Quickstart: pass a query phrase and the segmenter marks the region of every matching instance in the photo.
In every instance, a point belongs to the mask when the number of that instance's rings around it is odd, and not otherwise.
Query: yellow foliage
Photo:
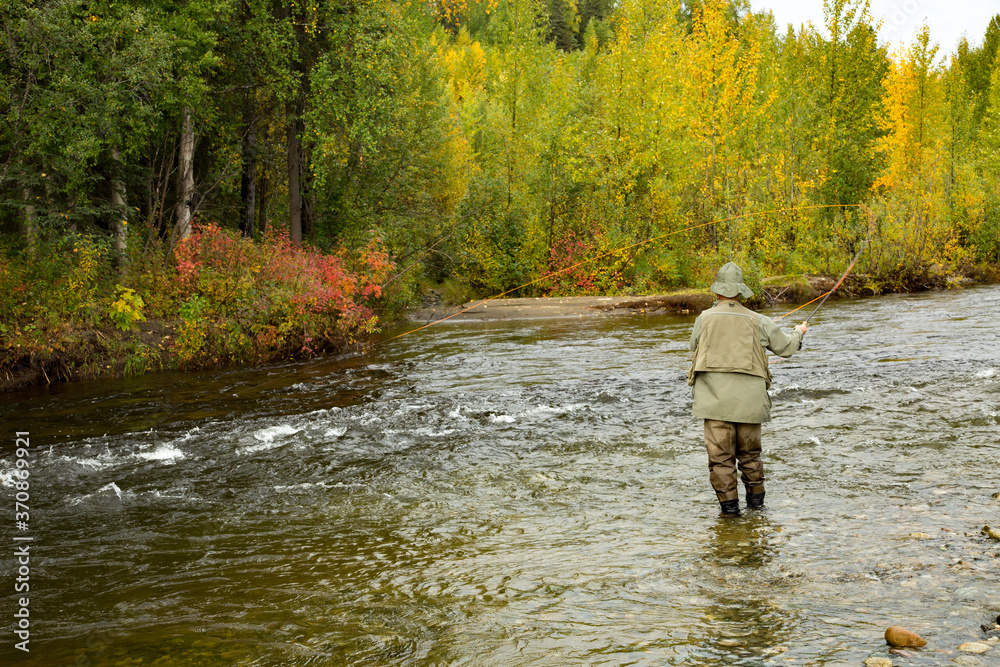
[[[889,73],[883,84],[886,116],[880,123],[887,134],[879,143],[878,148],[886,157],[887,169],[875,182],[875,190],[926,189],[940,184],[941,176],[933,172],[943,164],[944,135],[948,126],[945,110],[941,103],[943,99],[941,79],[942,73],[933,63],[938,48],[929,44],[929,32],[926,26],[911,46],[899,49],[891,55]]]
[[[135,323],[146,320],[143,310],[145,306],[144,300],[131,289],[116,284],[117,299],[109,305],[109,318],[115,323],[116,327],[122,330],[130,330]]]
[[[767,100],[762,106],[756,103],[756,85],[760,56],[759,44],[744,44],[732,33],[727,23],[728,3],[723,0],[707,0],[695,19],[694,30],[687,40],[687,57],[685,64],[686,98],[691,106],[686,110],[690,129],[701,145],[701,159],[694,162],[704,179],[704,192],[711,210],[729,177],[744,168],[732,153],[732,147],[741,131],[752,121],[767,111]]]

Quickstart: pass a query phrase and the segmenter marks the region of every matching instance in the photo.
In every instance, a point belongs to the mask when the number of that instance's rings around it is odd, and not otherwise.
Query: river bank
[[[381,291],[394,267],[379,238],[356,250],[340,248],[324,252],[314,247],[294,245],[286,234],[276,230],[257,242],[213,224],[198,225],[175,248],[131,246],[126,256],[118,256],[89,235],[50,240],[33,252],[45,261],[32,261],[28,253],[0,250],[0,390],[11,391],[30,384],[48,384],[82,378],[129,376],[170,369],[189,370],[255,366],[269,362],[347,351],[368,339],[379,320],[376,313],[386,308]]]
[[[111,327],[75,330],[68,327],[51,333],[51,346],[24,354],[18,348],[0,350],[0,392],[16,391],[26,386],[100,377],[121,377],[186,367],[178,361],[178,333],[184,323],[180,320],[150,319],[125,332]],[[430,291],[422,305],[405,313],[402,318],[422,325],[440,321],[459,322],[607,317],[634,314],[696,314],[711,306],[714,298],[708,290],[684,289],[660,294],[603,296],[539,297],[475,300],[458,306],[442,303],[440,295]],[[866,275],[850,275],[831,298],[874,296],[886,291],[915,292],[961,288],[972,284],[997,282],[998,272],[954,273],[934,268],[891,291],[875,287]],[[750,305],[754,307],[806,303],[831,289],[838,277],[826,275],[772,276],[764,280],[760,293]],[[206,357],[196,368],[221,368],[236,365],[251,366],[274,361],[335,351],[328,349],[289,349],[285,347],[258,350],[253,358],[234,361],[221,355],[213,359]],[[212,339],[213,331],[221,337],[226,333],[206,322],[204,335]]]
[[[447,320],[453,322],[542,319],[547,318],[592,317],[649,313],[697,314],[713,305],[714,297],[709,290],[684,289],[660,294],[640,295],[513,298],[474,300],[458,305],[442,303],[433,292],[421,307],[409,313],[408,320],[424,324]],[[969,273],[952,273],[936,268],[891,290],[877,287],[867,275],[850,275],[830,298],[834,299],[878,295],[890,292],[917,292],[960,288],[978,283],[995,283],[999,276],[987,272]],[[821,275],[789,275],[765,278],[760,291],[748,305],[755,308],[780,304],[804,304],[824,294],[833,288],[839,276]]]

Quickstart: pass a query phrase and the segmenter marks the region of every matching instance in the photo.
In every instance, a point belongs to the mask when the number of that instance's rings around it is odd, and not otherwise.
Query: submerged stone
[[[928,642],[918,634],[900,626],[891,626],[885,632],[885,639],[887,643],[892,646],[903,647],[924,647]]]
[[[893,662],[890,658],[873,656],[865,659],[864,664],[867,667],[893,667]]]
[[[981,660],[971,655],[961,655],[952,660],[953,664],[959,665],[965,667],[981,667],[985,664]]]
[[[983,654],[990,650],[990,645],[980,642],[966,642],[959,646],[958,650],[969,653],[978,654]]]

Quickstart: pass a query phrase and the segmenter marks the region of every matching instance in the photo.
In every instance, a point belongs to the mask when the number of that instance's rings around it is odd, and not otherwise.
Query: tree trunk
[[[302,246],[302,215],[301,154],[299,128],[300,117],[304,107],[304,92],[303,85],[306,67],[302,63],[302,50],[306,37],[301,23],[297,23],[293,14],[294,3],[286,4],[282,1],[277,15],[281,20],[290,22],[290,27],[294,35],[296,43],[293,47],[290,73],[294,77],[298,75],[295,97],[287,102],[285,107],[286,117],[286,160],[289,209],[289,234],[291,243],[296,246]]]
[[[302,205],[300,176],[301,176],[300,151],[297,114],[293,104],[289,104],[286,114],[288,187],[289,197],[289,232],[292,245],[301,246],[302,242]]]
[[[267,217],[268,209],[270,205],[269,198],[270,197],[268,172],[266,167],[260,177],[260,181],[258,189],[258,207],[257,228],[258,232],[262,237],[266,235],[267,231]]]
[[[176,210],[175,236],[178,241],[191,235],[191,224],[193,216],[194,185],[193,162],[195,139],[194,135],[193,122],[190,109],[184,109],[181,132],[178,171],[178,198]]]
[[[271,169],[269,161],[264,161],[258,171],[259,179],[256,190],[256,195],[258,211],[257,224],[257,231],[262,237],[266,235],[268,222],[268,214],[271,203],[270,181]],[[270,128],[268,123],[264,123],[261,129],[263,133],[262,139],[265,146],[269,146],[271,141],[270,132]]]
[[[314,147],[311,142],[304,147],[300,147],[300,181],[302,188],[302,235],[312,238],[315,230],[316,214],[318,207],[315,185],[313,181],[311,170],[307,167],[311,162]]]
[[[111,184],[112,203],[115,209],[112,225],[114,247],[119,259],[125,259],[126,243],[126,229],[128,214],[128,210],[125,185],[122,179],[121,168],[121,151],[115,146],[110,150],[114,163],[112,167],[113,173]]]
[[[38,238],[38,226],[35,208],[33,204],[32,194],[30,188],[24,187],[22,193],[25,201],[25,205],[23,211],[24,216],[23,223],[23,234],[25,241],[27,251],[30,256],[34,256]]]
[[[250,102],[246,100],[244,111],[245,130],[243,140],[243,164],[241,188],[241,195],[243,211],[241,225],[242,231],[245,236],[253,238],[255,231],[256,212],[257,158],[256,120],[253,111],[250,107]]]
[[[795,205],[795,178],[794,173],[795,159],[795,155],[793,154],[790,159],[789,164],[789,197],[790,207],[794,209]]]

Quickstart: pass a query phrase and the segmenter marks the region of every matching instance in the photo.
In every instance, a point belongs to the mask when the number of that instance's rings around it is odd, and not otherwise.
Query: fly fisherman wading
[[[688,374],[688,384],[693,387],[692,415],[704,419],[705,439],[709,461],[710,481],[717,494],[723,515],[738,515],[740,511],[737,481],[737,464],[742,475],[748,509],[762,509],[765,495],[763,465],[761,461],[761,424],[770,420],[771,401],[767,393],[771,380],[766,350],[786,359],[799,349],[808,327],[805,321],[789,335],[785,333],[770,319],[745,308],[739,298],[750,298],[754,294],[743,282],[742,269],[732,261],[720,268],[711,290],[717,297],[716,303],[697,317],[690,340],[692,364]]]

